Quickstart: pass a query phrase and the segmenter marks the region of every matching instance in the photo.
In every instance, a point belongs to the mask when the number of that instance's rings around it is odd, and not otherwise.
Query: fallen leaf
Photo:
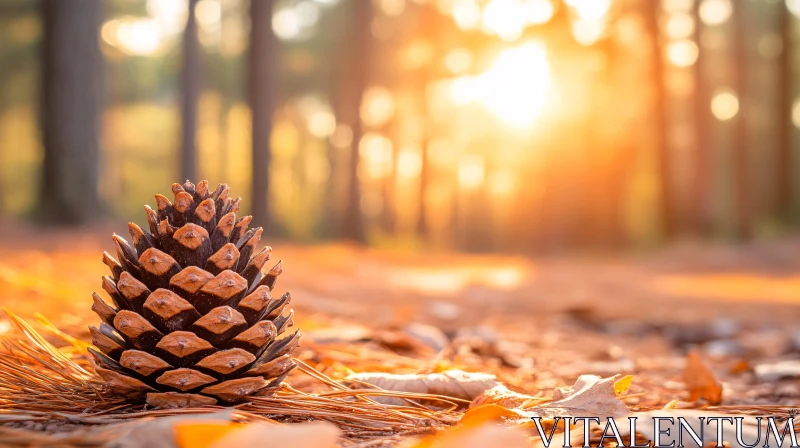
[[[187,445],[179,445],[179,435],[175,428],[185,423],[193,426],[202,425],[213,426],[220,430],[225,431],[235,424],[231,420],[232,410],[228,410],[201,415],[164,417],[153,420],[142,420],[131,424],[112,445],[115,448],[139,448],[143,447],[154,448],[174,448],[178,446],[189,446]],[[208,446],[202,443],[201,447]],[[190,445],[194,447],[199,445]]]
[[[740,358],[733,361],[728,370],[730,374],[738,374],[754,370],[748,361]]]
[[[460,423],[462,425],[475,427],[488,422],[503,422],[507,419],[517,418],[526,418],[525,416],[511,409],[495,404],[485,404],[470,409],[461,416]]]
[[[663,407],[662,410],[671,410],[675,408],[679,403],[681,401],[677,400],[672,400]]]
[[[438,328],[433,326],[417,323],[411,323],[404,328],[405,333],[421,342],[435,351],[438,352],[446,348],[450,342],[446,335]]]
[[[389,391],[407,392],[414,393],[441,395],[470,401],[488,389],[500,384],[494,375],[482,373],[471,373],[458,370],[448,370],[440,373],[420,374],[359,373],[350,375],[345,380],[352,382],[355,388],[364,383]],[[405,400],[388,397],[373,397],[377,401],[395,404],[404,404]]]
[[[632,383],[633,377],[632,375],[627,375],[622,378],[618,380],[614,383],[614,389],[616,396],[626,392]]]
[[[754,367],[756,378],[759,382],[770,382],[783,379],[796,378],[800,377],[800,361],[796,360],[787,360],[773,363],[769,363],[759,364]]]
[[[713,371],[710,369],[696,352],[692,351],[688,354],[686,365],[683,376],[686,387],[690,394],[689,401],[696,401],[703,397],[706,400],[712,405],[720,404],[722,400],[722,384],[717,378]]]
[[[494,404],[509,408],[525,409],[537,405],[546,399],[535,397],[510,390],[505,385],[499,384],[492,388],[485,391],[473,400],[470,407],[475,407],[488,404]]]
[[[617,396],[615,389],[616,377],[602,378],[595,375],[581,375],[570,389],[557,389],[554,397],[558,400],[539,406],[529,408],[528,411],[544,417],[575,415],[598,415],[614,417],[623,416],[629,414],[628,408]]]
[[[227,432],[213,443],[206,445],[210,448],[225,448],[229,447],[246,448],[260,448],[265,446],[303,448],[335,448],[341,433],[335,425],[325,422],[313,422],[309,423],[277,425],[259,423],[242,426],[235,430]]]
[[[173,425],[174,439],[178,448],[209,448],[216,442],[231,432],[243,428],[242,424],[225,421],[214,421],[185,419],[177,422]]]

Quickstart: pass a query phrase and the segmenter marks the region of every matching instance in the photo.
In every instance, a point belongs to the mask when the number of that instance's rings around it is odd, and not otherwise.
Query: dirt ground
[[[739,246],[679,244],[670,248],[641,254],[577,254],[539,258],[503,256],[391,252],[339,244],[304,246],[265,239],[273,248],[273,260],[283,259],[284,270],[275,289],[291,291],[297,326],[303,330],[305,344],[369,344],[405,357],[412,351],[416,362],[432,362],[445,357],[463,366],[498,373],[516,387],[531,393],[571,383],[581,374],[635,374],[630,405],[658,405],[687,396],[681,377],[688,350],[698,350],[725,384],[723,404],[800,404],[800,322],[800,240]],[[25,318],[41,312],[63,330],[87,340],[86,326],[98,320],[90,310],[92,291],[100,291],[100,276],[108,274],[100,259],[103,250],[112,252],[111,231],[126,232],[123,224],[78,230],[55,230],[5,223],[0,234],[0,305]],[[419,370],[419,364],[397,364],[385,368],[396,372]],[[11,330],[10,320],[0,318],[0,333]],[[430,351],[410,350],[421,345]],[[364,370],[358,364],[346,368]]]

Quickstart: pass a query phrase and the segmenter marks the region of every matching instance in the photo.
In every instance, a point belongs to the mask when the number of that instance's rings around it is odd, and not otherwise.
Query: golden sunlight
[[[543,109],[551,86],[550,68],[545,48],[540,42],[531,42],[518,47],[507,49],[501,52],[492,66],[478,78],[475,86],[477,98],[493,113],[506,123],[516,127],[527,127],[532,125]]]
[[[465,189],[475,189],[479,187],[483,184],[485,176],[485,171],[484,160],[480,155],[474,154],[465,154],[460,157],[458,172],[458,182],[461,187]]]
[[[611,0],[566,0],[567,5],[571,7],[580,18],[591,21],[604,19],[608,12],[611,6]]]
[[[482,24],[485,31],[498,36],[502,39],[508,41],[515,41],[521,36],[524,30],[526,23],[525,17],[521,14],[520,5],[514,0],[493,0],[485,6],[482,16]]]

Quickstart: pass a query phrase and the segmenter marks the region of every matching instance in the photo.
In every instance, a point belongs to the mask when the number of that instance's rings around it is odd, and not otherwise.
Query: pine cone
[[[293,310],[283,313],[292,298],[288,292],[276,300],[269,295],[281,270],[280,262],[265,274],[260,271],[270,257],[270,246],[253,255],[262,232],[261,228],[247,230],[251,217],[235,218],[241,199],[230,199],[228,185],[222,184],[210,194],[207,180],[195,185],[188,181],[183,185],[173,183],[174,204],[162,195],[156,195],[157,212],[145,205],[150,232],[133,223],[128,224],[133,245],[117,235],[113,236],[118,258],[104,252],[103,260],[113,275],[103,277],[102,286],[116,305],[112,308],[95,293],[92,308],[102,320],[100,327],[90,327],[92,342],[100,351],[89,349],[96,361],[96,370],[112,390],[132,400],[146,399],[149,405],[166,408],[239,402],[252,395],[271,394],[295,365],[290,354],[298,345],[300,335],[297,331],[282,339],[275,339],[292,325]]]

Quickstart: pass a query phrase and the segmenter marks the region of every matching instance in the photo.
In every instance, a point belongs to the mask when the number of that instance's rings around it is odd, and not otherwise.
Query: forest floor
[[[306,246],[266,240],[273,248],[273,260],[282,259],[284,269],[275,290],[291,291],[296,324],[304,334],[299,357],[334,378],[355,372],[421,373],[434,371],[443,362],[466,371],[492,373],[515,390],[536,396],[573,383],[580,375],[595,374],[604,377],[632,374],[634,379],[624,403],[630,407],[659,408],[674,400],[694,400],[684,381],[687,352],[697,351],[723,385],[722,406],[800,405],[800,240],[737,246],[682,244],[649,253],[633,255],[578,255],[531,258],[505,256],[392,252],[340,244]],[[26,319],[40,312],[66,333],[88,341],[86,327],[98,320],[90,310],[92,291],[100,291],[100,277],[107,274],[101,259],[102,250],[112,251],[111,226],[77,230],[53,230],[8,223],[0,235],[0,306]],[[0,315],[0,334],[15,331],[10,319]],[[292,375],[287,382],[300,389],[305,379]],[[341,347],[364,347],[363,352]],[[121,234],[124,226],[113,226]]]

